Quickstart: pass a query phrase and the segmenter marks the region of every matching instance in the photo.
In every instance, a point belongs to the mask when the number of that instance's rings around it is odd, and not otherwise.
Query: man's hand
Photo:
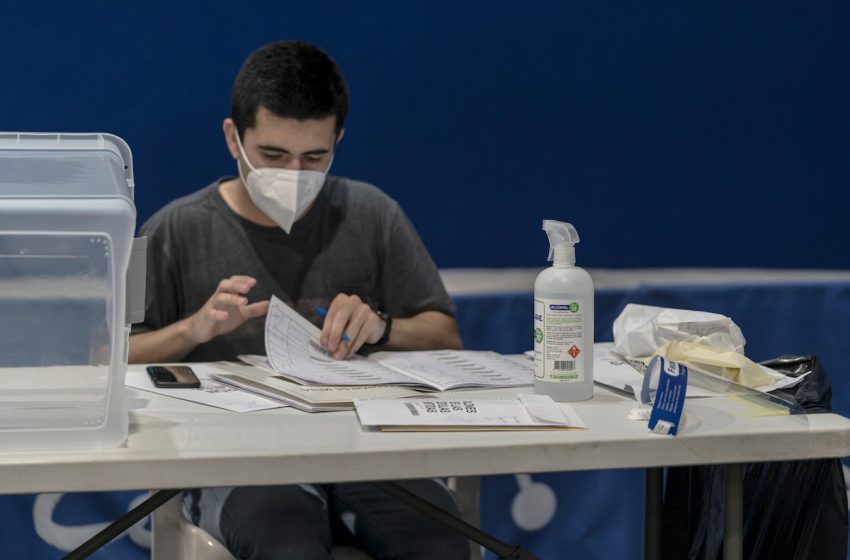
[[[349,358],[362,347],[363,343],[374,343],[380,340],[386,327],[385,322],[365,303],[356,295],[338,294],[329,307],[322,329],[321,342],[334,358],[340,360]],[[343,341],[343,334],[349,338],[348,342]]]
[[[248,305],[246,295],[256,284],[256,279],[246,276],[233,276],[220,282],[215,292],[198,312],[183,319],[159,329],[131,335],[129,342],[129,363],[180,362],[199,345],[240,326],[248,319],[266,314],[270,304],[268,300]]]
[[[256,279],[248,276],[235,275],[221,281],[215,292],[207,301],[201,309],[188,318],[188,334],[192,341],[198,344],[204,343],[219,335],[229,332],[237,328],[250,318],[259,317],[266,314],[271,303],[267,300],[248,305],[248,300],[245,296],[256,284]]]

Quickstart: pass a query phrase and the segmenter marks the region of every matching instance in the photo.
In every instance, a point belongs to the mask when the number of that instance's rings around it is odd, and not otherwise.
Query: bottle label
[[[535,377],[545,381],[570,382],[580,382],[585,379],[584,354],[593,350],[584,346],[583,338],[584,332],[583,312],[585,302],[583,298],[560,299],[534,298],[534,341]]]

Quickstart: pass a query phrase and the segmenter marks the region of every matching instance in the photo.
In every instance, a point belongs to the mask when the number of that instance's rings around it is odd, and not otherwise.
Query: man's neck
[[[219,192],[227,205],[238,215],[247,220],[262,226],[271,227],[278,225],[262,212],[252,201],[242,181],[238,178],[220,182],[218,188]]]

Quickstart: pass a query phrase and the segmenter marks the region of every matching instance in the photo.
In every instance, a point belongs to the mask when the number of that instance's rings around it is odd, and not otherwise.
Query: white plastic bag
[[[644,358],[652,355],[668,341],[685,341],[733,351],[743,355],[746,341],[741,330],[730,318],[723,315],[707,312],[665,308],[635,304],[628,304],[614,322],[614,352],[628,358]]]

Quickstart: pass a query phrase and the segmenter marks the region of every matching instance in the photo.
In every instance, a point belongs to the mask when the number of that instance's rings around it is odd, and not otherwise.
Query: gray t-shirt
[[[289,235],[278,227],[264,227],[239,217],[226,203],[217,189],[222,179],[201,190],[168,204],[143,225],[139,234],[148,236],[146,310],[145,321],[134,332],[162,328],[198,311],[214,292],[221,280],[237,274],[256,277],[257,283],[248,296],[250,302],[265,300],[274,294],[319,327],[322,323],[315,306],[327,307],[338,293],[356,294],[375,308],[384,310],[394,317],[409,317],[424,311],[434,310],[453,315],[455,308],[444,287],[434,263],[406,215],[396,202],[372,185],[329,175],[312,209],[294,225]],[[241,353],[264,353],[264,318],[257,318],[194,349],[185,361],[233,360]]]

